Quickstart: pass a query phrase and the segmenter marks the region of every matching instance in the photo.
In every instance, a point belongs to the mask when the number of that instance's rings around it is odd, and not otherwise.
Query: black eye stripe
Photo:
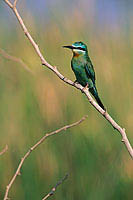
[[[79,47],[74,47],[74,49],[77,49],[85,51],[85,48]]]

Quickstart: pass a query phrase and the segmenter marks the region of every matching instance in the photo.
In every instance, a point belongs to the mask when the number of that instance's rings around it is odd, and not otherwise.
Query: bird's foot
[[[78,83],[78,81],[76,79],[73,83],[74,87],[76,83],[77,85]]]
[[[88,90],[88,82],[87,85],[82,89],[82,93],[84,93],[87,88]]]

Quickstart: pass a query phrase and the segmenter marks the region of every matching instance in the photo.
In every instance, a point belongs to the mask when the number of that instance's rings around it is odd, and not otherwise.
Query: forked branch
[[[94,100],[91,96],[87,88],[83,88],[80,84],[75,83],[72,81],[63,76],[58,70],[57,67],[53,66],[46,61],[41,52],[38,46],[30,34],[23,21],[16,8],[16,4],[15,2],[15,6],[8,1],[9,0],[4,0],[13,11],[16,16],[16,17],[20,24],[25,34],[34,48],[41,61],[42,65],[44,65],[49,69],[53,71],[61,80],[70,85],[80,90],[85,94],[88,99],[88,100],[91,104],[98,112],[102,114],[105,119],[121,134],[122,140],[122,141],[127,149],[129,153],[133,160],[133,149],[128,139],[124,128],[120,127],[112,118],[107,112],[107,111],[105,112]]]
[[[8,149],[8,145],[6,145],[4,149],[0,152],[0,156],[4,154]]]
[[[17,176],[21,174],[21,172],[20,171],[25,160],[31,153],[34,150],[49,137],[59,133],[60,132],[64,130],[65,132],[68,129],[78,125],[84,121],[87,117],[88,116],[84,116],[83,118],[76,122],[72,124],[68,125],[65,126],[50,133],[48,133],[41,138],[37,143],[30,148],[24,156],[25,157],[22,157],[17,169],[15,173],[10,181],[11,182],[7,185],[5,194],[4,199],[5,200],[7,200],[8,199],[8,195],[9,191],[15,180]]]
[[[9,60],[11,60],[21,64],[24,68],[26,70],[34,75],[33,71],[22,61],[24,60],[21,60],[21,59],[14,56],[8,54],[7,52],[0,48],[0,54],[5,58]]]

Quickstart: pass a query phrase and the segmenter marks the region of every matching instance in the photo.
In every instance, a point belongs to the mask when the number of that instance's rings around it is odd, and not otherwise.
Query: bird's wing
[[[95,75],[95,74],[93,66],[91,62],[87,62],[87,64],[85,65],[85,69],[88,79],[89,77],[92,81],[94,85],[95,83],[95,78],[96,80]]]

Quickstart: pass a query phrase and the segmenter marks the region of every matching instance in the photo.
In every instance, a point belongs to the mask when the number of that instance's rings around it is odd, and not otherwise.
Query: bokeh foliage
[[[50,71],[46,68],[41,66],[40,62],[32,47],[24,35],[11,10],[2,2],[0,5],[0,48],[4,49],[10,54],[21,58],[34,73],[34,76],[27,71],[18,63],[6,59],[0,55],[0,130],[1,134],[0,145],[0,149],[4,148],[5,144],[8,144],[9,149],[4,155],[0,157],[0,198],[4,196],[5,188],[15,171],[20,159],[29,148],[46,133],[78,120],[84,115],[88,114],[88,118],[83,124],[58,135],[50,138],[46,141],[26,160],[22,169],[22,175],[17,178],[10,192],[9,196],[13,199],[41,199],[67,171],[69,174],[69,179],[59,187],[57,193],[50,199],[77,200],[85,199],[90,200],[116,199],[125,200],[132,200],[133,192],[133,168],[132,161],[127,151],[121,142],[120,136],[90,105],[84,95],[75,89],[66,85],[62,82]],[[67,50],[62,49],[61,45],[66,45],[76,41],[84,41],[88,46],[89,50],[96,72],[97,86],[100,96],[108,111],[119,124],[126,128],[128,135],[132,144],[133,118],[133,58],[132,54],[133,42],[132,16],[130,10],[132,5],[128,2],[121,1],[116,7],[113,0],[107,4],[102,0],[100,5],[98,0],[92,1],[64,1],[57,0],[49,2],[40,0],[37,5],[30,1],[20,1],[18,7],[25,22],[28,28],[49,62],[54,65],[67,77],[74,80],[74,75],[71,70],[70,65],[71,53]]]

